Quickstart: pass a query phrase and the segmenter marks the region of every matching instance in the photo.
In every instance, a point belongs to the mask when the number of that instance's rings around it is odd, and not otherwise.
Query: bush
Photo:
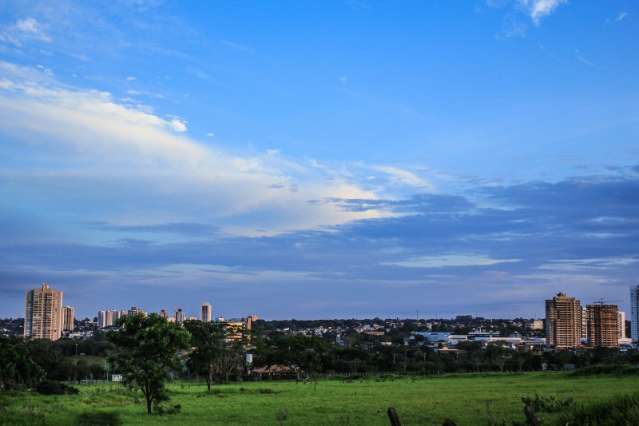
[[[567,426],[577,425],[582,426],[607,426],[630,425],[639,425],[639,394],[635,394],[615,398],[606,402],[585,406],[578,407],[572,410],[560,418],[559,424]]]
[[[573,398],[559,399],[553,396],[542,396],[535,394],[535,397],[522,397],[522,401],[526,406],[530,406],[537,413],[543,412],[544,413],[556,413],[561,412],[573,407],[575,404]]]
[[[78,416],[76,422],[76,426],[120,426],[122,423],[118,412],[88,412],[87,413],[83,413]]]
[[[609,374],[620,375],[626,376],[627,375],[639,375],[639,366],[635,365],[625,364],[597,364],[582,368],[581,368],[571,373],[571,376],[585,376]]]
[[[156,414],[161,415],[170,415],[179,414],[181,411],[182,406],[179,404],[176,405],[168,408],[161,405],[156,405],[155,410]]]
[[[39,393],[45,395],[57,395],[74,394],[78,394],[79,390],[73,387],[60,382],[48,380],[42,382],[37,385],[36,390]]]

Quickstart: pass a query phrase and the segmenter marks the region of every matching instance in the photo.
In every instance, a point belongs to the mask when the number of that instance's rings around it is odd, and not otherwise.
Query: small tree
[[[214,380],[220,358],[224,357],[225,347],[225,333],[223,328],[217,323],[189,320],[184,323],[185,328],[191,333],[191,344],[193,348],[189,358],[190,365],[192,370],[204,375],[206,379],[208,392],[211,392],[211,386]]]
[[[123,375],[124,382],[130,387],[141,389],[146,401],[147,414],[151,416],[154,406],[156,410],[160,403],[168,399],[165,388],[165,383],[171,371],[180,367],[179,351],[188,348],[189,333],[178,325],[169,322],[155,313],[148,316],[140,314],[124,317],[119,321],[120,329],[109,334],[109,339],[116,347],[110,359],[116,371]]]

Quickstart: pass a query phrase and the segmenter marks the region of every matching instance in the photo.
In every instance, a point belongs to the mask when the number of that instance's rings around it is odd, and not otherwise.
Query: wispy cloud
[[[0,28],[0,42],[8,43],[20,48],[25,43],[29,41],[35,41],[39,42],[50,43],[53,41],[50,35],[46,32],[41,24],[37,19],[28,17],[30,18],[19,19],[13,24]]]
[[[566,3],[568,0],[518,0],[521,7],[525,9],[532,20],[537,26],[540,22],[541,18],[542,18],[551,14],[562,4]]]
[[[583,64],[588,66],[591,67],[595,67],[595,64],[584,56],[580,51],[578,48],[575,53],[576,55],[577,60]]]
[[[628,13],[624,11],[625,12],[620,12],[615,19],[615,22],[620,22],[624,20],[628,15]]]
[[[245,44],[240,43],[238,42],[227,40],[222,40],[221,39],[220,44],[226,47],[237,51],[240,52],[251,54],[255,54],[255,49]]]
[[[381,172],[391,177],[392,181],[397,184],[405,185],[425,190],[432,191],[434,188],[431,182],[430,182],[413,172],[400,167],[385,165],[371,166],[371,168],[376,171]]]
[[[506,263],[513,263],[520,262],[520,259],[497,259],[479,255],[473,255],[451,254],[453,255],[429,256],[423,256],[410,258],[406,260],[391,262],[385,262],[384,265],[397,266],[409,268],[439,268],[462,267],[466,267],[489,266]]]

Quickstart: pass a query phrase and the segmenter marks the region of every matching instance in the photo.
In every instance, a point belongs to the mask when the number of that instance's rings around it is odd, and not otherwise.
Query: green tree
[[[11,389],[21,386],[33,386],[43,379],[45,372],[33,359],[29,350],[27,343],[23,339],[12,337],[0,337],[0,391]]]
[[[189,363],[192,370],[205,376],[207,384],[208,392],[210,392],[218,367],[226,349],[225,346],[225,333],[223,328],[217,323],[188,320],[190,321],[185,321],[184,326],[191,334],[191,339],[192,351],[189,357]]]
[[[179,351],[187,349],[190,337],[189,332],[178,325],[170,322],[156,314],[145,316],[141,314],[122,318],[119,323],[120,329],[109,334],[109,340],[115,345],[115,349],[110,359],[115,371],[123,375],[124,382],[132,388],[140,389],[145,397],[148,416],[152,414],[153,408],[157,409],[161,402],[168,400],[164,383],[169,379],[170,372],[180,367]]]

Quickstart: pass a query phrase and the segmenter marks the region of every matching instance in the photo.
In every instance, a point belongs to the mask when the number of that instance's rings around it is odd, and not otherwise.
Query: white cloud
[[[530,17],[537,26],[541,19],[545,16],[549,15],[555,11],[559,5],[567,2],[567,0],[519,0],[519,5],[526,10]]]
[[[394,183],[424,189],[429,191],[434,189],[433,185],[427,180],[408,170],[393,166],[381,165],[370,167],[374,170],[389,175]]]
[[[115,223],[134,224],[168,221],[207,221],[230,233],[248,235],[268,235],[303,229],[316,229],[360,219],[393,216],[391,212],[379,208],[356,212],[343,209],[339,204],[325,200],[348,198],[375,199],[377,194],[340,174],[331,172],[311,161],[293,161],[276,152],[241,156],[199,143],[184,135],[187,123],[179,118],[164,119],[144,108],[118,103],[109,93],[90,90],[81,90],[63,85],[50,76],[36,69],[0,62],[0,133],[5,140],[25,150],[24,158],[43,165],[55,157],[57,162],[51,165],[46,173],[35,167],[9,171],[10,164],[2,164],[5,172],[31,192],[41,187],[32,185],[33,181],[46,182],[48,196],[64,199],[71,194],[83,200],[81,205],[62,206],[75,213],[84,206],[101,211],[101,218]],[[56,152],[56,156],[47,155],[49,151]]]
[[[175,118],[171,119],[170,124],[173,130],[180,133],[188,131],[187,130],[187,128],[186,121],[182,120],[178,118]]]
[[[0,42],[10,43],[20,48],[26,41],[36,41],[48,43],[52,43],[52,38],[46,33],[39,22],[34,18],[25,18],[17,21],[13,24],[0,29]]]
[[[519,262],[521,259],[496,259],[480,255],[454,255],[425,256],[413,257],[403,261],[390,262],[382,263],[385,265],[398,266],[410,268],[434,268],[457,267],[488,266],[504,263],[512,263]]]

